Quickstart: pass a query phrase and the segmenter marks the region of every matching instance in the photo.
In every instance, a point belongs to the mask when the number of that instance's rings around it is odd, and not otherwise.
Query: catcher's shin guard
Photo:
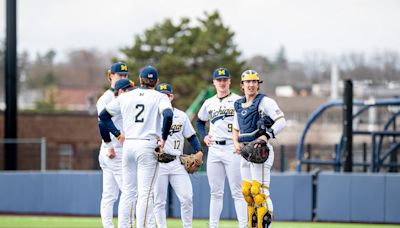
[[[267,196],[263,193],[261,193],[261,184],[258,182],[253,180],[251,188],[251,193],[253,197],[254,202],[257,207],[261,207],[265,203],[268,196]]]
[[[247,207],[248,215],[248,224],[249,228],[253,228],[257,227],[257,219],[256,210],[254,206],[249,206]]]
[[[267,208],[265,207],[260,207],[258,208],[257,209],[257,228],[268,228],[270,226],[272,218],[271,219],[271,214],[269,213]]]
[[[253,179],[251,186],[251,194],[254,196],[260,193],[261,184],[258,181],[254,180]]]
[[[251,188],[251,183],[247,181],[243,181],[242,186],[242,193],[246,202],[247,202],[249,206],[254,204],[254,201],[250,190]]]

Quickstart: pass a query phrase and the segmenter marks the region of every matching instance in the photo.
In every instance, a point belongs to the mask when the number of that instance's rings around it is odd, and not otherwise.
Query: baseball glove
[[[268,159],[269,155],[269,148],[264,140],[258,139],[256,139],[242,147],[240,152],[243,157],[248,161],[254,163],[261,164],[265,162]]]
[[[180,155],[180,159],[181,163],[189,174],[191,174],[195,172],[200,168],[204,161],[196,159],[195,155],[193,154],[189,155],[183,154],[185,155]]]
[[[162,148],[158,146],[158,147],[155,148],[155,156],[158,162],[164,163],[168,163],[176,159],[176,156],[174,155],[169,154],[165,152]]]

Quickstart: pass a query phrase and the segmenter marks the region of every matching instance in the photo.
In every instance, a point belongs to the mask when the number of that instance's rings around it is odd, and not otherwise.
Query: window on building
[[[61,144],[60,143],[58,152],[59,156],[59,163],[58,168],[64,170],[68,170],[72,169],[73,153],[73,146],[70,144]]]

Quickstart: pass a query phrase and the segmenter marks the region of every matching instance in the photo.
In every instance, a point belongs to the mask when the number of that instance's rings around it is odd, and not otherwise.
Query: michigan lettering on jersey
[[[213,123],[213,124],[217,121],[221,119],[223,120],[224,118],[234,116],[234,109],[232,108],[221,107],[217,110],[210,110],[209,113],[211,123]]]
[[[169,134],[171,136],[175,133],[180,132],[182,129],[183,125],[181,124],[173,124],[170,129]]]

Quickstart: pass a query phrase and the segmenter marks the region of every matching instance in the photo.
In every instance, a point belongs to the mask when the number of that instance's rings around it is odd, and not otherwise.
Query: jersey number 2
[[[135,118],[135,122],[144,122],[144,118],[142,117],[141,116],[142,112],[143,113],[145,106],[142,104],[137,104],[136,107],[136,109],[139,109],[138,113]]]

